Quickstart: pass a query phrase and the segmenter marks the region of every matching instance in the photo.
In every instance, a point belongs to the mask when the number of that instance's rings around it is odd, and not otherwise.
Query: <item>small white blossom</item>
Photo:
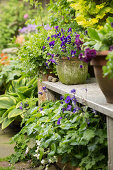
[[[43,117],[45,115],[45,111],[43,111],[39,112],[42,114]]]
[[[44,125],[44,124],[42,124],[41,126],[43,129]]]
[[[36,143],[39,147],[40,145],[40,141],[36,140]]]
[[[34,155],[38,160],[40,155],[40,154],[36,154]]]
[[[35,151],[36,152],[40,151],[39,150],[39,145]]]
[[[48,170],[48,166],[47,164],[45,170]]]
[[[29,151],[29,148],[27,147],[25,152],[25,156]]]
[[[44,164],[45,162],[44,158],[42,161],[41,159],[41,163]]]

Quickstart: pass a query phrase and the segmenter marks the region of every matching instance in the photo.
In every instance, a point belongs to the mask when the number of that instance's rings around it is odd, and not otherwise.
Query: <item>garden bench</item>
[[[98,111],[103,114],[106,115],[107,121],[107,127],[108,145],[108,168],[109,170],[113,170],[113,104],[111,104],[107,103],[105,98],[99,87],[94,78],[88,80],[86,84],[74,85],[66,85],[59,82],[54,83],[52,82],[44,81],[42,82],[45,87],[46,85],[47,90],[46,97],[47,100],[51,100],[54,101],[58,99],[59,97],[59,95],[63,95],[66,93],[70,94],[71,97],[73,95],[69,92],[73,89],[76,89],[76,93],[75,95],[77,99],[78,102]]]

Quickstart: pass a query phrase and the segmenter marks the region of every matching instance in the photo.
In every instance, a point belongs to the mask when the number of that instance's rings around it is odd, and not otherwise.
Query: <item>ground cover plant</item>
[[[36,97],[35,99],[37,92],[37,82],[36,78],[31,79],[31,80],[27,78],[21,77],[19,79],[15,80],[13,80],[5,92],[5,94],[1,95],[0,98],[0,122],[2,125],[2,129],[4,129],[8,126],[16,119],[21,118],[20,121],[23,118],[25,113],[29,114],[29,111],[33,108],[31,107],[35,106],[38,99]],[[21,124],[21,121],[20,122]]]
[[[77,167],[81,167],[83,169],[88,170],[107,169],[107,143],[106,124],[105,117],[98,113],[94,110],[90,109],[86,106],[77,105],[77,101],[74,95],[75,93],[75,88],[71,91],[73,94],[71,98],[67,93],[65,96],[61,96],[61,100],[54,102],[48,102],[44,103],[41,107],[35,107],[31,112],[24,120],[25,125],[22,129],[17,135],[13,137],[12,142],[16,142],[15,149],[16,153],[12,156],[11,163],[14,163],[18,161],[27,160],[32,160],[34,166],[38,166],[42,169],[48,169],[50,164],[55,164],[60,158],[63,163],[69,163],[73,166]],[[29,145],[29,141],[34,141],[33,146]]]

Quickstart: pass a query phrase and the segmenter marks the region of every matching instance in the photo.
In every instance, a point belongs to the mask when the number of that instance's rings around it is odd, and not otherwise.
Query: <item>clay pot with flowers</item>
[[[90,28],[88,29],[88,33],[90,40],[87,44],[88,46],[88,44],[97,51],[96,53],[96,57],[94,57],[91,61],[91,65],[93,65],[95,76],[100,87],[105,96],[108,103],[112,103],[113,105],[113,50],[113,18],[109,17],[107,18],[107,22],[101,30],[96,30],[92,28]]]
[[[56,68],[59,79],[63,84],[68,84],[66,85],[73,84],[78,84],[85,83],[87,77],[88,71],[88,63],[87,65],[88,60],[87,56],[84,56],[83,42],[81,38],[80,39],[80,35],[73,31],[70,27],[67,31],[61,28],[61,29],[57,26],[55,27],[56,33],[57,34],[51,35],[53,36],[47,38],[48,40],[48,51],[50,52],[49,54],[51,57],[51,59],[46,62],[47,66],[49,62],[56,62]],[[93,54],[93,49],[92,52]]]

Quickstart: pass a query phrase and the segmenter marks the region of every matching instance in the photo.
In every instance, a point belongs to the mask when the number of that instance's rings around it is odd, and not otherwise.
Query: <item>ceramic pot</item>
[[[88,64],[84,62],[79,60],[79,59],[75,57],[71,58],[68,61],[67,57],[63,57],[56,60],[57,63],[56,68],[59,79],[61,82],[61,83],[69,85],[76,84],[81,84],[85,83],[87,77],[88,71]],[[81,67],[82,65],[82,69]]]
[[[113,105],[113,79],[111,79],[108,77],[109,76],[103,77],[103,72],[102,67],[106,65],[107,60],[105,59],[109,52],[110,51],[100,51],[102,52],[97,52],[96,57],[91,60],[90,64],[93,66],[94,70],[95,76],[100,87],[100,88],[105,96],[108,103],[112,103]]]

